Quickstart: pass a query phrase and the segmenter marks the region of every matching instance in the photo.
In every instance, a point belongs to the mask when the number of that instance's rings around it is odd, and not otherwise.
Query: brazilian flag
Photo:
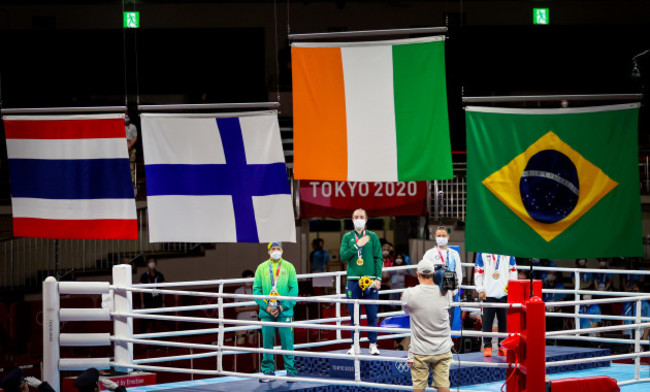
[[[466,107],[467,141],[467,203],[466,246],[469,251],[512,255],[520,257],[559,258],[631,257],[643,255],[637,135],[639,104],[626,104],[583,108],[541,109],[516,109],[485,107]]]

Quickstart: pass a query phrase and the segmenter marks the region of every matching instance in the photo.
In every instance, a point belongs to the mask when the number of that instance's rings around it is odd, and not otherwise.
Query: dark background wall
[[[483,95],[625,93],[642,91],[642,81],[631,78],[632,56],[650,47],[650,2],[631,0],[592,1],[582,0],[546,1],[505,0],[501,1],[370,1],[277,1],[173,1],[106,1],[3,0],[0,6],[0,90],[3,107],[80,106],[123,104],[127,96],[132,107],[139,98],[140,103],[242,102],[275,100],[277,90],[282,92],[282,114],[290,124],[291,88],[290,58],[287,33],[300,33],[437,26],[448,26],[447,55],[447,73],[453,149],[464,150],[464,125],[461,97]],[[123,9],[141,11],[141,28],[136,30],[121,29]],[[551,26],[532,25],[533,7],[550,7]],[[643,122],[640,142],[648,144],[646,126]],[[644,79],[650,71],[642,69]]]

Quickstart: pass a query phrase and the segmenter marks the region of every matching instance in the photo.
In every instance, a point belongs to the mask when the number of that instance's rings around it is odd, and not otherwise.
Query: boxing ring
[[[251,282],[252,278],[149,284],[133,284],[131,265],[116,265],[113,269],[113,282],[58,282],[50,276],[43,282],[43,327],[44,351],[43,376],[56,390],[60,390],[60,372],[85,370],[90,367],[128,372],[134,369],[157,372],[170,372],[220,377],[213,379],[193,381],[203,386],[224,384],[257,381],[261,378],[273,378],[273,389],[279,387],[279,381],[292,381],[291,390],[353,390],[362,386],[366,390],[411,390],[406,351],[398,352],[382,349],[382,355],[367,355],[360,348],[361,332],[377,331],[379,340],[406,337],[411,334],[408,328],[369,327],[361,325],[360,305],[366,303],[399,306],[399,301],[383,300],[371,301],[346,299],[341,291],[345,271],[298,275],[298,280],[329,276],[335,279],[336,294],[310,297],[276,297],[226,293],[223,286]],[[642,331],[650,326],[650,318],[641,317],[641,301],[650,300],[650,295],[606,292],[616,298],[579,301],[580,295],[604,293],[579,290],[579,284],[572,290],[550,290],[574,295],[578,300],[544,303],[538,298],[530,298],[530,292],[541,298],[541,281],[536,281],[532,287],[530,281],[511,281],[508,304],[465,302],[451,303],[465,311],[474,311],[487,307],[506,307],[508,311],[508,333],[483,333],[479,331],[462,330],[461,337],[480,338],[486,336],[505,338],[510,348],[506,358],[487,361],[480,356],[454,355],[452,367],[483,375],[484,369],[501,372],[500,385],[506,384],[508,392],[527,390],[527,392],[546,391],[547,374],[565,370],[576,370],[594,363],[608,363],[613,360],[634,359],[634,377],[618,382],[619,386],[650,382],[650,377],[641,377],[641,358],[650,356],[650,352],[641,349],[650,343],[641,339]],[[335,309],[335,316],[291,323],[294,329],[334,331],[334,339],[296,344],[293,351],[225,345],[225,336],[234,332],[260,329],[262,325],[286,327],[286,323],[226,319],[223,310],[234,307],[257,305],[252,299],[268,299],[272,298],[306,303],[331,304]],[[545,332],[545,317],[563,317],[578,320],[595,316],[579,313],[580,305],[625,302],[637,302],[635,317],[597,316],[603,319],[634,322],[632,324]],[[295,355],[299,373],[297,377],[286,377],[281,371],[270,377],[257,373],[237,372],[224,365],[224,358],[249,353],[270,353],[278,355]],[[602,352],[597,356],[579,359],[571,356],[547,358],[546,339],[607,342],[634,345],[633,353],[611,355]],[[132,293],[153,293],[216,299],[217,303],[150,309],[132,309]],[[206,328],[135,334],[133,330],[133,319],[157,320],[212,325]],[[141,345],[183,348],[205,352],[153,358],[134,358],[134,345]],[[113,333],[60,333],[60,322],[88,322],[111,321]],[[104,299],[102,308],[68,309],[60,307],[60,295],[92,295],[101,294]],[[111,346],[113,356],[102,358],[60,358],[60,347],[92,347]],[[339,378],[307,371],[310,359],[322,364],[347,363],[348,374]],[[172,362],[200,358],[216,358],[216,367],[208,369],[161,366],[160,362]],[[308,349],[351,343],[344,333],[351,333],[356,354],[348,355],[344,351],[308,351]],[[633,329],[634,339],[599,338],[581,335]],[[211,344],[180,342],[173,339],[217,333],[217,341]],[[216,310],[216,318],[164,314],[195,311]],[[353,304],[355,311],[354,325],[344,325],[350,318],[342,313],[342,305]],[[535,270],[564,270],[574,272],[579,282],[579,273],[598,270],[540,267]],[[546,313],[547,308],[573,307],[575,314]],[[177,383],[169,386],[142,387],[133,390],[151,391],[178,388]],[[457,391],[496,390],[486,384],[484,389],[477,389],[476,385],[464,385],[462,389],[452,386]],[[388,377],[368,377],[369,371],[384,374],[392,368],[400,371]],[[378,313],[378,318],[402,315],[401,311]],[[385,272],[417,268],[413,266],[387,267]],[[193,290],[198,287],[218,288],[216,292]],[[404,291],[397,289],[380,291],[381,295]],[[625,270],[605,270],[609,273],[630,273]],[[235,387],[240,390],[255,390],[247,387]],[[460,286],[467,291],[474,286]],[[226,386],[224,390],[232,390],[234,386]],[[244,302],[225,302],[237,299]]]

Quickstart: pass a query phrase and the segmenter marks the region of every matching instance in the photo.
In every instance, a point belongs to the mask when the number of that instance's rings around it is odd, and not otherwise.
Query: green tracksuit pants
[[[293,332],[292,327],[277,327],[280,336],[281,346],[283,350],[288,350],[292,351],[294,347],[293,342]],[[268,326],[262,326],[263,346],[264,349],[273,349],[274,344],[276,327]],[[275,369],[274,354],[264,353],[261,365],[261,369],[263,373],[272,373]],[[294,364],[294,355],[283,355],[284,363],[287,374],[296,375],[297,373]],[[289,323],[293,320],[289,317],[284,317],[280,316],[278,319],[272,318],[262,317],[260,321],[273,322],[285,322]]]

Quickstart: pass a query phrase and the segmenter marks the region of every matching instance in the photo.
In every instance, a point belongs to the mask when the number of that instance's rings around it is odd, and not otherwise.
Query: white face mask
[[[389,255],[389,251],[385,250],[383,251],[382,252],[382,253],[384,257]]]
[[[400,265],[403,263],[403,259],[397,258],[399,259],[395,259],[395,264]]]
[[[448,243],[448,238],[446,237],[436,237],[436,242],[438,246],[443,246],[443,247],[447,245]]]
[[[153,270],[154,268],[155,270],[156,264],[154,262],[150,262],[149,264],[148,262],[148,267]]]
[[[274,260],[279,260],[281,258],[282,254],[282,252],[280,251],[274,251],[270,253],[271,258]]]
[[[583,300],[590,300],[592,299],[592,295],[588,294],[584,294],[586,295],[583,295]]]
[[[359,230],[363,230],[366,224],[366,220],[364,219],[355,219],[353,222],[355,229],[361,231]]]

